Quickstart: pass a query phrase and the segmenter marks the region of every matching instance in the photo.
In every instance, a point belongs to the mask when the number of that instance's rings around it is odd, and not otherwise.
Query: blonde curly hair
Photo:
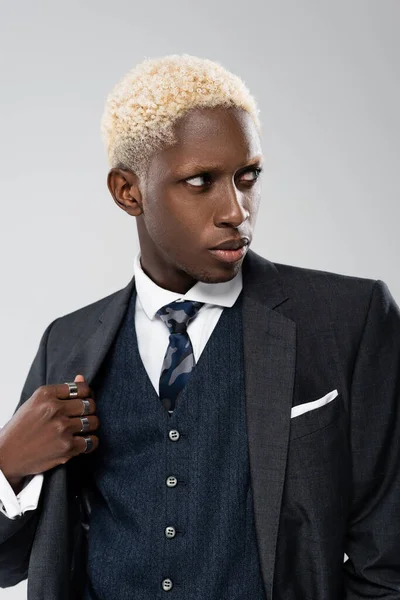
[[[261,128],[258,109],[255,101],[241,78],[233,74],[216,62],[185,54],[181,55],[174,54],[156,58],[146,59],[131,70],[117,83],[107,98],[101,121],[101,132],[106,148],[109,166],[130,169],[140,177],[145,178],[149,159],[155,151],[176,143],[173,128],[174,123],[190,109],[200,107],[235,107],[243,109],[251,115],[259,132]]]

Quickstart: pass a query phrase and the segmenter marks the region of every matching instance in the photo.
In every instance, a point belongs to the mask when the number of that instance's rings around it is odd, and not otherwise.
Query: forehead
[[[255,156],[262,154],[260,138],[252,117],[243,109],[218,107],[214,108],[193,109],[184,115],[174,126],[174,133],[177,140],[175,144],[157,153],[155,157],[158,169],[166,172],[178,169],[182,167],[187,168],[203,165],[221,169],[230,168],[234,169],[238,168]]]

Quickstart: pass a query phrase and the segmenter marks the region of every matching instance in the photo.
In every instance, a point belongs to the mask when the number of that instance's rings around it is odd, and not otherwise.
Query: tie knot
[[[204,303],[200,302],[186,300],[184,301],[176,301],[164,306],[157,311],[157,313],[169,329],[170,334],[177,333],[185,333],[189,323],[197,314]]]

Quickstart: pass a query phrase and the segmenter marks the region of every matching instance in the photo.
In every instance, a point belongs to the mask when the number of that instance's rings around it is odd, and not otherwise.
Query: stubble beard
[[[239,271],[242,264],[243,260],[240,262],[235,264],[231,268],[227,269],[225,275],[222,273],[218,274],[214,274],[208,270],[199,268],[194,269],[187,265],[183,264],[178,265],[181,270],[197,281],[210,284],[226,282],[232,280],[236,276]]]

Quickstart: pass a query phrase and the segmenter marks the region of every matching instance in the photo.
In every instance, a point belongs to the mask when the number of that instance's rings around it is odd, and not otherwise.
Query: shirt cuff
[[[6,516],[11,519],[15,519],[21,516],[28,510],[34,510],[37,508],[43,482],[43,474],[41,473],[27,477],[23,489],[16,495],[12,487],[0,468],[0,511]]]

